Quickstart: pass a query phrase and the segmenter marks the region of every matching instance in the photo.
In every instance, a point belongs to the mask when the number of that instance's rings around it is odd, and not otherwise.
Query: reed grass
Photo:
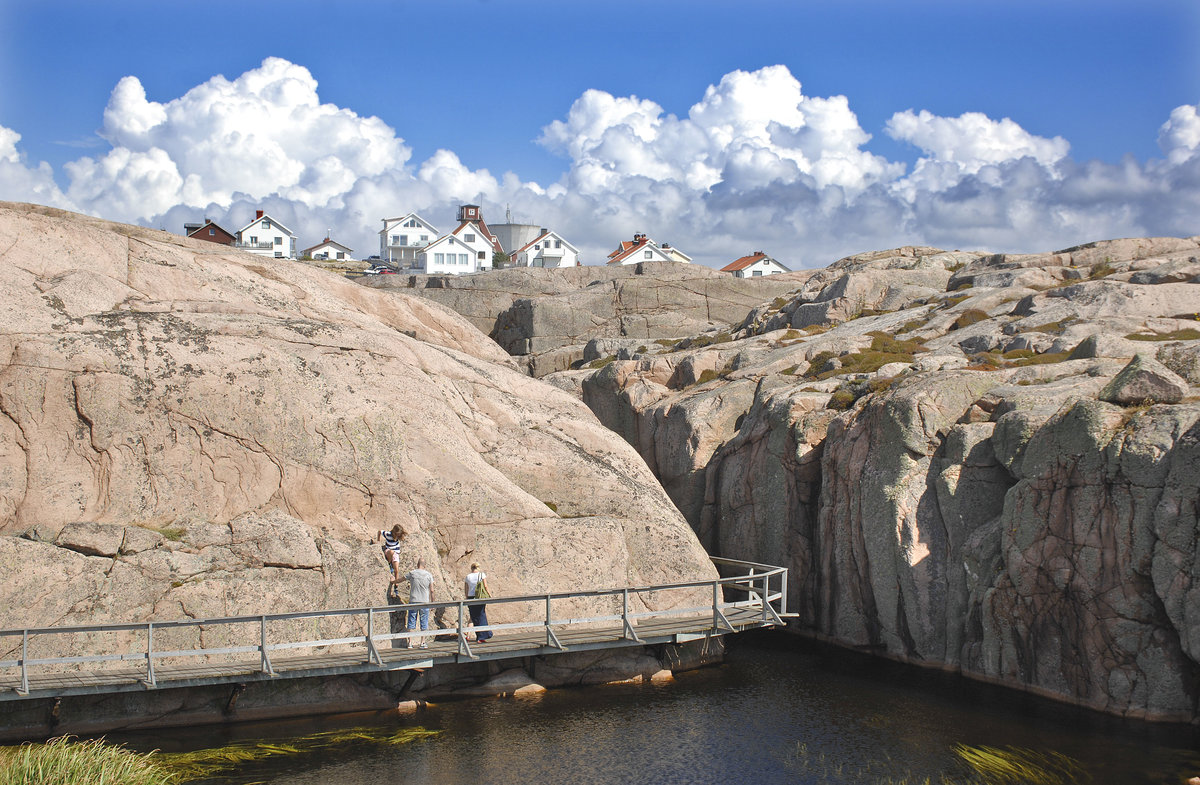
[[[161,766],[179,777],[181,782],[225,776],[242,769],[283,757],[313,755],[353,746],[392,747],[435,736],[438,732],[419,727],[401,729],[393,731],[386,728],[366,727],[316,733],[280,742],[253,740],[239,742],[218,748],[197,750],[192,752],[158,754],[157,759]]]
[[[0,748],[0,785],[163,785],[180,782],[176,775],[161,767],[154,753],[143,754],[130,751],[121,746],[109,744],[101,739],[74,741],[71,737],[61,736],[42,744],[28,743],[15,747]]]

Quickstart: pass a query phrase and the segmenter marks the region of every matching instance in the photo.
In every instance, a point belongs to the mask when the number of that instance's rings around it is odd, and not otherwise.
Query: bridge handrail
[[[264,673],[273,673],[269,653],[277,650],[366,643],[370,660],[382,664],[374,642],[456,633],[460,652],[472,656],[466,637],[465,610],[473,604],[545,603],[545,617],[534,620],[476,627],[477,631],[545,627],[548,645],[559,645],[551,627],[622,620],[627,638],[638,640],[631,622],[644,618],[712,611],[714,630],[724,621],[723,608],[761,607],[764,623],[779,623],[786,612],[787,568],[723,558],[712,558],[714,565],[748,570],[741,575],[660,584],[495,597],[478,600],[467,599],[432,602],[193,619],[5,629],[0,630],[0,638],[18,636],[22,637],[20,659],[0,661],[0,667],[21,667],[22,694],[28,693],[28,666],[64,664],[121,660],[145,661],[147,673],[145,681],[150,687],[155,685],[153,661],[159,658],[259,652]],[[27,655],[30,636],[141,631],[146,634],[146,648],[143,652],[39,658],[32,659]],[[154,632],[191,627],[258,624],[261,638],[258,645],[164,651],[153,649]],[[366,635],[301,641],[268,642],[267,626],[270,622],[358,616],[366,616]],[[433,630],[380,634],[374,632],[375,615],[418,610],[458,609],[457,626]],[[628,595],[711,587],[711,605],[630,613],[628,606]],[[551,613],[552,602],[571,599],[621,596],[621,612],[588,617],[555,619]],[[748,593],[748,599],[733,602],[721,601],[722,587]],[[778,612],[772,605],[780,602]]]
[[[391,605],[218,617],[203,619],[183,619],[159,621],[113,623],[90,625],[67,625],[33,628],[0,629],[0,637],[17,636],[24,634],[73,634],[93,632],[143,631],[149,623],[159,630],[209,625],[252,623],[359,615],[372,611],[379,613],[394,611],[399,608],[433,610],[453,607],[465,603],[469,605],[474,600],[464,599],[399,605]],[[714,579],[703,579],[665,584],[530,594],[487,598],[485,604],[498,604],[593,597],[612,596],[626,592],[633,594],[710,586],[714,583],[739,589],[750,578],[761,579],[787,573],[786,568],[729,559],[710,557],[714,563],[758,567],[769,571]]]

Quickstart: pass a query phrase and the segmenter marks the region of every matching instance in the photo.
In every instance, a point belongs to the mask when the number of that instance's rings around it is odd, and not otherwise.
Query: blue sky
[[[365,256],[382,217],[414,210],[448,230],[456,201],[479,200],[494,223],[510,203],[520,219],[557,227],[595,263],[626,234],[642,230],[716,266],[761,247],[797,267],[825,264],[847,253],[911,243],[999,250],[1040,250],[1117,235],[1200,233],[1200,163],[1193,164],[1196,107],[1200,100],[1200,5],[1192,0],[1008,2],[706,2],[535,2],[516,0],[441,2],[77,2],[0,0],[0,130],[0,197],[44,202],[180,232],[183,220],[206,214],[237,230],[258,202],[291,221],[302,246],[316,243],[327,227]],[[250,82],[296,83],[296,73],[311,95],[283,98],[345,111],[330,128],[330,112],[308,114],[284,130],[266,89],[261,121],[243,109],[239,126],[214,125],[209,136],[197,101],[180,99],[220,74],[243,99]],[[271,174],[237,159],[219,160],[232,141],[272,134],[289,162]],[[368,146],[377,152],[332,174],[319,172],[325,138],[331,154],[345,159]],[[114,88],[134,76],[146,96],[113,106]],[[149,133],[140,125],[163,114],[145,105],[166,107],[171,118]],[[207,161],[184,160],[186,149],[204,149],[213,142]]]

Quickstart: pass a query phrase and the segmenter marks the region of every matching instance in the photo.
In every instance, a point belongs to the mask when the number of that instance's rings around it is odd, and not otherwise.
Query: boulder
[[[1137,354],[1114,379],[1099,392],[1099,400],[1122,405],[1134,405],[1152,403],[1177,403],[1189,394],[1189,386],[1185,380],[1158,361],[1147,355]]]

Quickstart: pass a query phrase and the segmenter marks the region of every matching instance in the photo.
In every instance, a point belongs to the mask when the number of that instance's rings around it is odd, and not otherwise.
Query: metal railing
[[[469,637],[482,631],[537,630],[544,635],[542,646],[565,651],[558,634],[565,628],[588,628],[620,621],[622,640],[634,645],[642,642],[635,625],[643,620],[712,613],[709,633],[720,634],[737,631],[726,615],[732,609],[753,609],[759,626],[783,625],[787,610],[787,568],[713,557],[719,571],[738,573],[714,579],[652,585],[525,595],[371,607],[148,622],[48,627],[0,630],[0,650],[9,647],[4,640],[20,637],[20,658],[0,661],[0,668],[20,669],[20,686],[13,689],[20,696],[30,693],[30,667],[129,662],[143,662],[144,676],[140,679],[148,689],[158,686],[154,663],[165,658],[206,658],[254,653],[258,655],[258,668],[263,674],[276,675],[271,656],[273,652],[346,646],[362,647],[365,662],[384,667],[378,643],[453,634],[458,655],[474,658]],[[30,657],[30,641],[56,636],[71,636],[95,633],[133,633],[146,644],[135,651],[113,651],[84,655]],[[249,629],[254,633],[254,644],[210,647],[202,645],[187,648],[155,648],[155,637],[168,631],[192,629],[208,633],[222,627]],[[273,640],[269,633],[272,623],[330,619],[358,620],[359,634],[331,637]],[[480,603],[491,606],[524,603],[544,607],[544,615],[538,613],[528,620],[475,627],[468,627],[469,607]],[[699,595],[699,589],[711,589],[711,601],[702,605],[635,612],[630,611],[630,597],[675,591],[691,591]],[[384,633],[376,632],[379,618],[421,609],[455,619],[455,626]],[[619,602],[619,612],[579,617],[553,615],[553,605],[567,601],[607,597]],[[745,595],[740,599],[728,599],[727,594]]]

